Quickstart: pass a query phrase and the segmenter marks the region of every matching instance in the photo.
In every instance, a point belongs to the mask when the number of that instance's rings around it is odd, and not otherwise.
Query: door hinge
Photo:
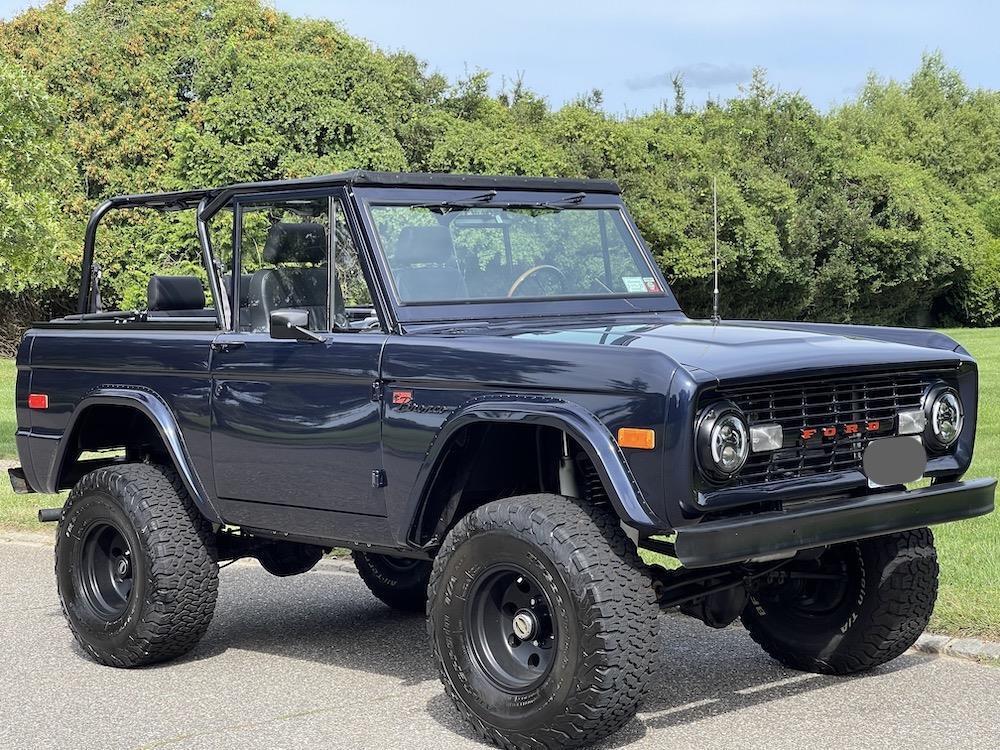
[[[387,484],[386,472],[382,469],[377,469],[372,471],[372,488],[385,488]]]
[[[384,398],[384,383],[380,380],[375,380],[372,384],[371,400],[374,402],[382,402]]]

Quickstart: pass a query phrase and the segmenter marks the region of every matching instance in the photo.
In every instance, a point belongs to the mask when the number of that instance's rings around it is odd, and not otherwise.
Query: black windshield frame
[[[607,209],[619,212],[626,228],[635,242],[637,251],[655,279],[659,282],[661,293],[562,296],[557,298],[468,299],[445,302],[404,302],[395,290],[388,259],[379,241],[379,236],[371,210],[373,206],[386,205],[402,206],[420,204],[468,201],[483,192],[469,189],[381,188],[357,188],[353,191],[365,235],[370,239],[372,252],[396,319],[401,323],[447,322],[457,320],[493,320],[498,319],[605,314],[610,315],[679,311],[679,305],[619,196],[613,193],[590,193],[564,210],[593,209]],[[511,205],[520,206],[556,201],[563,197],[559,193],[523,190],[499,190],[496,196],[482,207]]]

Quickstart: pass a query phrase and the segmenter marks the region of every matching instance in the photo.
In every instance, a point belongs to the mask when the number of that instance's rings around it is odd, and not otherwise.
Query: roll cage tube
[[[228,330],[228,323],[231,319],[231,309],[230,290],[223,287],[221,268],[216,264],[207,225],[207,220],[203,218],[203,212],[209,200],[207,195],[200,202],[196,212],[197,235],[202,249],[203,263],[206,269],[210,286],[215,303],[216,317],[221,330]]]
[[[202,261],[208,275],[210,289],[215,300],[216,318],[221,328],[225,328],[225,316],[229,306],[228,298],[223,292],[221,282],[213,263],[209,238],[202,212],[211,195],[210,191],[199,190],[173,193],[126,195],[111,198],[99,205],[91,214],[85,232],[81,269],[81,276],[77,307],[79,315],[84,316],[97,310],[91,310],[91,303],[95,289],[95,267],[94,258],[98,226],[112,210],[143,208],[164,212],[187,210],[196,210],[196,230],[202,253]]]

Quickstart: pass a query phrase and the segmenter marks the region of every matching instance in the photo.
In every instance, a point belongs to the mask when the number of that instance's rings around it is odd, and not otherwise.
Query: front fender
[[[81,416],[90,407],[97,405],[114,405],[134,408],[148,417],[157,430],[186,489],[204,516],[213,523],[221,523],[222,519],[210,500],[190,460],[180,429],[171,410],[154,392],[142,388],[100,387],[82,399],[71,415],[59,444],[46,481],[47,492],[55,492],[66,460],[70,439]]]
[[[429,482],[451,438],[463,427],[476,422],[503,422],[550,426],[564,431],[581,445],[594,465],[616,512],[624,523],[638,529],[663,531],[667,524],[653,513],[631,473],[626,458],[606,426],[592,413],[577,404],[551,398],[516,396],[511,397],[492,396],[466,404],[460,408],[443,424],[430,447],[415,481],[411,506],[416,509],[413,519],[419,518]]]

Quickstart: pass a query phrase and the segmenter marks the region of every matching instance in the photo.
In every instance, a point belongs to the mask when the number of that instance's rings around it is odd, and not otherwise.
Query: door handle
[[[218,352],[230,352],[234,350],[244,348],[245,346],[245,342],[239,341],[214,341],[211,346],[212,350]]]

